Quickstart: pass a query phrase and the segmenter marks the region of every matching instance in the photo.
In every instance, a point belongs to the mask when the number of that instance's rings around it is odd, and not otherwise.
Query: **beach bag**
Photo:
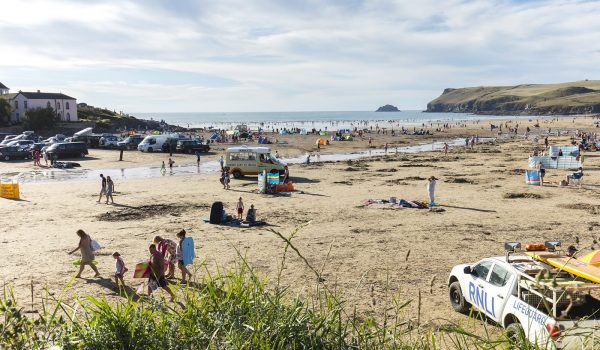
[[[210,221],[209,219],[210,224],[221,224],[223,219],[223,203],[221,202],[214,202],[211,208],[210,219]]]
[[[91,244],[90,244],[92,251],[97,251],[101,249],[103,247],[95,240],[91,240]]]

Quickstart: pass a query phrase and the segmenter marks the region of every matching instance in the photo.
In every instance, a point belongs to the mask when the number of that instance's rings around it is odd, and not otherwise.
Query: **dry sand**
[[[11,286],[21,303],[29,305],[31,280],[37,301],[45,286],[52,292],[59,291],[77,272],[68,251],[77,246],[76,230],[82,228],[105,247],[96,259],[104,279],[94,279],[89,269],[67,289],[71,295],[104,295],[113,301],[118,299],[109,279],[114,271],[113,251],[120,251],[129,269],[148,257],[147,248],[155,234],[174,239],[177,231],[184,227],[196,241],[198,276],[205,273],[199,265],[202,261],[209,271],[234,264],[238,249],[258,271],[274,279],[283,254],[284,242],[274,234],[262,228],[238,228],[210,225],[203,222],[213,201],[224,201],[228,213],[233,213],[238,196],[258,208],[258,217],[270,223],[272,228],[288,236],[300,223],[307,225],[293,238],[293,243],[313,267],[323,271],[324,282],[344,295],[350,309],[355,306],[362,315],[379,317],[393,293],[401,300],[415,300],[419,290],[423,294],[422,320],[444,323],[466,318],[453,312],[447,298],[446,278],[453,265],[502,254],[504,241],[540,242],[546,239],[560,239],[567,245],[577,243],[582,250],[591,250],[600,236],[598,166],[600,162],[593,153],[586,154],[586,174],[582,188],[556,186],[568,172],[563,170],[547,170],[547,187],[525,186],[523,173],[527,166],[527,157],[535,146],[520,138],[491,145],[477,145],[474,151],[455,146],[447,156],[440,152],[392,155],[347,162],[291,166],[291,172],[297,191],[288,197],[255,194],[256,179],[233,180],[231,191],[222,190],[216,173],[117,181],[114,205],[96,204],[99,181],[81,181],[26,183],[21,185],[22,201],[1,200],[0,247],[4,254],[0,268],[1,279]],[[289,252],[281,283],[294,294],[310,297],[317,289],[316,277],[301,259]],[[394,209],[381,205],[363,206],[365,199],[386,199],[392,197],[426,200],[426,178],[432,174],[439,178],[436,195],[439,206],[436,210]],[[425,138],[373,136],[377,146],[396,140],[403,144],[448,139],[467,134],[490,135],[488,122]],[[81,162],[85,168],[121,167],[117,151],[90,150],[90,159]],[[283,155],[302,153],[313,148],[315,136],[281,138],[289,145],[271,145]],[[149,164],[158,165],[166,155],[126,152],[126,166]],[[591,119],[579,118],[574,125],[569,117],[553,123],[545,122],[542,126],[591,128]],[[321,152],[332,152],[366,148],[367,140],[358,140],[327,147]],[[31,170],[30,162],[1,162],[0,173]],[[193,156],[175,155],[176,162],[194,163]],[[550,137],[552,144],[567,144],[568,137]],[[415,301],[408,307],[409,317],[416,318],[417,305]],[[127,275],[125,281],[135,287],[142,282]],[[509,194],[528,194],[523,198],[510,198]],[[217,150],[209,159],[215,159],[222,153]],[[533,122],[520,121],[521,129]]]

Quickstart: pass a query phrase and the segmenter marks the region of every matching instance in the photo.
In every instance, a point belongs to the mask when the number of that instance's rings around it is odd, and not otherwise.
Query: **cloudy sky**
[[[61,91],[91,104],[129,112],[163,112],[371,110],[389,102],[403,109],[422,109],[446,87],[557,82],[600,78],[600,2],[567,0],[471,0],[366,1],[352,0],[318,1],[281,0],[277,1],[226,0],[214,1],[124,0],[29,0],[3,2],[0,17],[0,81],[14,90]]]

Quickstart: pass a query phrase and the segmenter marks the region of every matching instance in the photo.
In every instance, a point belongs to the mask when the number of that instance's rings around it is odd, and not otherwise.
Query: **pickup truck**
[[[596,349],[600,343],[600,334],[594,334],[600,325],[600,302],[597,298],[600,294],[600,285],[587,281],[537,260],[527,255],[510,256],[520,247],[520,243],[506,243],[507,255],[485,258],[478,262],[470,264],[461,264],[453,267],[448,280],[450,303],[456,312],[467,313],[472,308],[506,329],[507,336],[518,345],[528,342],[540,349]]]
[[[176,149],[178,152],[187,153],[191,154],[197,152],[195,151],[203,152],[207,152],[210,150],[210,146],[201,142],[202,141],[196,140],[180,140],[178,141],[177,142]]]

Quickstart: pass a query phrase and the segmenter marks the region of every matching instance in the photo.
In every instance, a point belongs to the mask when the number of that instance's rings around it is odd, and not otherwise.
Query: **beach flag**
[[[526,170],[525,173],[525,180],[526,184],[530,185],[534,185],[538,186],[541,185],[540,175],[538,170]]]

